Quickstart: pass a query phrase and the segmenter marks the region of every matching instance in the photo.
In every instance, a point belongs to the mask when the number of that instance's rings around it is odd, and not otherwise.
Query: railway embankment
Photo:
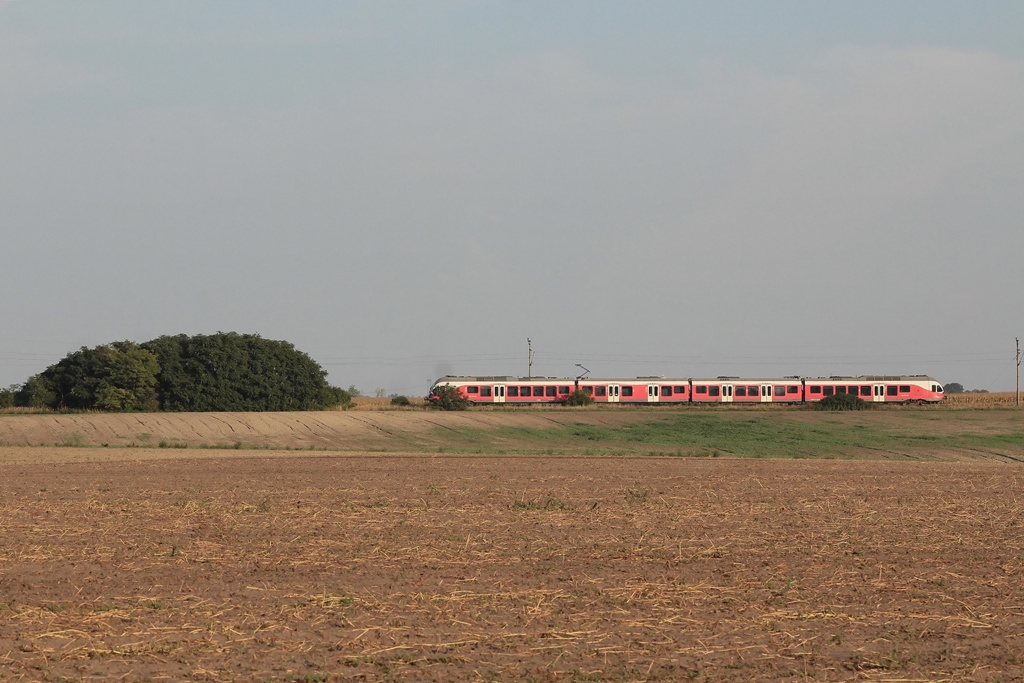
[[[188,450],[413,454],[430,453],[559,456],[589,455],[636,456],[898,459],[903,460],[990,460],[1024,463],[1024,413],[1011,403],[993,402],[994,395],[984,395],[990,402],[954,399],[941,406],[886,406],[870,411],[831,413],[800,406],[602,407],[587,409],[553,408],[480,408],[462,412],[442,412],[419,409],[268,413],[0,414],[0,447],[11,460],[10,449],[66,449],[70,452],[77,449],[110,449],[112,458],[189,457]]]

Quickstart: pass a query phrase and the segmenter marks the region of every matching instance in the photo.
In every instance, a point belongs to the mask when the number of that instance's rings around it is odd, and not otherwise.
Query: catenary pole
[[[1016,405],[1020,406],[1020,373],[1021,357],[1019,337],[1016,338],[1016,352],[1015,356],[1016,368]]]

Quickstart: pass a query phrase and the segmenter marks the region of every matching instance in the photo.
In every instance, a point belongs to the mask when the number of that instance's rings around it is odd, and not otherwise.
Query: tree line
[[[274,411],[319,410],[349,403],[352,399],[347,391],[327,384],[325,371],[309,356],[288,342],[264,339],[260,335],[218,332],[212,335],[188,335],[164,336],[140,344],[130,341],[121,341],[75,351],[19,386],[0,391],[0,408],[8,405],[59,410],[146,411]]]

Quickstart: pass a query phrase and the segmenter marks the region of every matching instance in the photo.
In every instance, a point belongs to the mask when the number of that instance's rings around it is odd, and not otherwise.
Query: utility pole
[[[1015,356],[1016,368],[1016,405],[1020,406],[1020,377],[1021,355],[1019,337],[1016,337],[1016,352]]]
[[[532,367],[533,357],[532,342],[530,338],[528,338],[528,378],[532,378]]]

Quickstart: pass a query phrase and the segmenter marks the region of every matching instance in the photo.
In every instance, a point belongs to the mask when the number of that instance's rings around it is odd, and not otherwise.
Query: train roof
[[[897,382],[926,381],[939,383],[939,381],[928,375],[863,375],[859,376],[840,376],[818,377],[806,377],[803,381],[814,382],[841,382],[845,381],[862,382],[884,382],[882,381]]]
[[[757,377],[718,376],[713,378],[691,378],[691,382],[712,383],[765,383],[784,384],[799,383],[801,379],[793,377],[773,377],[771,378]]]

